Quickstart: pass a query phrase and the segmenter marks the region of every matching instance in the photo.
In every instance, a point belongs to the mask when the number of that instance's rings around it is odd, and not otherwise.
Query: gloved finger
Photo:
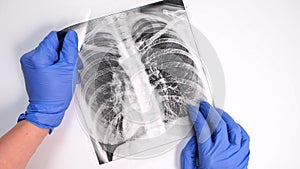
[[[62,49],[60,53],[60,60],[57,62],[61,62],[62,61],[67,63],[74,64],[74,67],[76,63],[78,58],[78,40],[77,33],[75,31],[71,30],[70,29],[64,38],[63,43]]]
[[[74,93],[76,88],[76,84],[80,84],[81,80],[81,77],[77,70],[74,70],[73,74],[72,89],[72,93]]]
[[[193,106],[190,106],[188,111],[189,113],[190,118],[192,121],[194,125],[194,129],[196,133],[197,143],[202,145],[201,147],[205,148],[205,147],[209,148],[210,147],[212,142],[211,137],[212,134],[211,133],[210,129],[203,116],[200,112],[197,107]],[[205,149],[202,150],[205,151]]]
[[[75,72],[74,79],[76,80],[74,80],[76,84],[79,84],[81,81],[81,77],[78,71],[76,69]]]
[[[200,104],[200,111],[203,115],[206,120],[212,134],[212,140],[213,142],[220,141],[225,141],[224,138],[227,138],[227,129],[226,125],[224,121],[221,117],[219,113],[217,112],[215,108],[214,108],[208,103],[204,101],[203,100]]]
[[[242,138],[241,142],[242,146],[248,146],[249,147],[250,138],[248,134],[244,129],[243,127],[238,124],[237,124],[240,128],[241,130]]]
[[[245,167],[249,165],[248,164],[250,153],[249,145],[250,143],[250,138],[246,131],[243,128],[243,127],[238,124],[240,126],[241,130],[242,137],[241,144],[240,148],[238,152],[241,156],[242,157],[243,157],[241,165],[240,163],[241,168],[247,168]]]
[[[222,117],[223,120],[225,121],[227,128],[229,142],[232,144],[238,145],[239,146],[241,142],[242,135],[241,133],[241,129],[239,125],[235,122],[231,116],[224,111],[218,108],[216,109]]]
[[[77,70],[79,70],[83,69],[83,63],[80,57],[78,57],[76,65]]]
[[[32,64],[37,68],[47,67],[48,66],[54,64],[54,63],[58,58],[57,50],[59,45],[59,42],[55,31],[53,31],[49,33],[34,51],[34,53],[31,58]]]
[[[25,65],[31,67],[32,68],[36,66],[34,64],[33,66],[32,60],[33,59],[31,59],[35,51],[33,50],[29,52],[24,54],[20,59],[20,62],[23,67]]]
[[[184,148],[181,153],[181,168],[184,169],[196,169],[196,165],[197,151],[197,143],[196,138],[194,135],[189,141]]]

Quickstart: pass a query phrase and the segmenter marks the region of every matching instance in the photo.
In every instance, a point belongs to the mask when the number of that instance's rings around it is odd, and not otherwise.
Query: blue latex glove
[[[49,133],[63,121],[64,114],[70,103],[75,88],[75,84],[78,82],[79,78],[76,65],[78,58],[78,39],[75,31],[70,31],[66,34],[61,32],[56,32],[54,31],[49,33],[45,39],[41,42],[37,48],[23,55],[20,60],[25,81],[27,93],[29,98],[29,104],[25,113],[21,114],[19,117],[18,122],[25,119],[38,127],[49,129]]]
[[[209,103],[205,102],[201,102],[200,107],[200,112],[196,107],[192,106],[189,109],[189,114],[191,119],[194,123],[194,127],[196,135],[191,138],[183,150],[181,155],[181,159],[182,169],[246,169],[248,164],[249,156],[250,152],[249,147],[249,143],[250,139],[248,135],[245,130],[230,117],[227,113],[220,109],[216,109],[212,107]]]

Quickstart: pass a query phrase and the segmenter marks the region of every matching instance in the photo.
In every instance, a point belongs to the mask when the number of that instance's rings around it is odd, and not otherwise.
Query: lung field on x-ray
[[[160,137],[176,126],[176,121],[187,116],[187,105],[196,104],[203,100],[211,101],[207,79],[194,45],[184,9],[183,7],[166,3],[158,3],[158,4],[146,6],[132,10],[92,20],[85,23],[86,29],[83,43],[79,54],[84,66],[83,70],[80,72],[81,78],[80,91],[76,91],[79,101],[81,109],[78,111],[81,115],[83,123],[92,141],[100,164],[115,159],[115,151],[124,144],[128,147],[135,147],[134,140],[149,140]],[[118,156],[131,154],[127,148],[118,151]],[[173,139],[162,139],[159,144],[163,144]],[[173,140],[185,137],[181,132]],[[144,151],[143,147],[139,146],[135,152]],[[176,25],[181,25],[185,30],[177,29]],[[71,28],[76,30],[80,24]],[[128,142],[132,142],[131,146]]]

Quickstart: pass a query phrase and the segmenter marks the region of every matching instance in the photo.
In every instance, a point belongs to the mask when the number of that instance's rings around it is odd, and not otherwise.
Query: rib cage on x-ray
[[[81,112],[87,130],[90,136],[96,151],[99,163],[110,161],[114,159],[114,153],[117,148],[130,141],[138,139],[151,139],[162,135],[175,125],[176,120],[187,116],[187,106],[198,104],[202,99],[211,102],[211,98],[205,73],[192,40],[182,36],[187,31],[174,28],[178,22],[187,23],[185,12],[182,7],[173,7],[169,10],[164,10],[148,6],[93,20],[87,22],[84,40],[79,54],[85,68],[80,72],[81,78],[80,92],[89,111]],[[187,37],[191,35],[190,28],[184,28],[189,31]]]

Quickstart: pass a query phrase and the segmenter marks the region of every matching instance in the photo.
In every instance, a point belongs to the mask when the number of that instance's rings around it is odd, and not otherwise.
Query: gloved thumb
[[[196,134],[196,135],[198,139],[201,134],[201,132],[203,127],[206,123],[206,122],[203,116],[195,106],[190,106],[188,110],[189,114],[189,116],[194,125],[194,127]]]

